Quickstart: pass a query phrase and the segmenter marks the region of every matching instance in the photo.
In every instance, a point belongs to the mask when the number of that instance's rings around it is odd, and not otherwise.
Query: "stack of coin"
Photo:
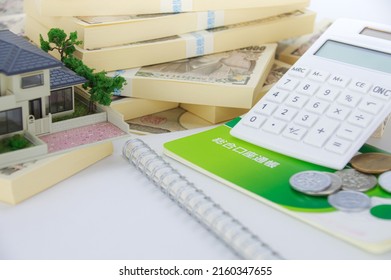
[[[363,193],[362,192],[346,190],[343,190],[328,196],[328,202],[335,208],[344,212],[359,212],[371,208],[371,201],[370,197]]]
[[[312,171],[304,171],[295,174],[291,177],[289,182],[293,189],[306,194],[315,196],[326,195],[333,193],[340,189],[342,185],[342,181],[338,176],[333,173],[326,172]]]
[[[391,193],[391,155],[382,153],[365,153],[354,156],[350,162],[353,168],[349,168],[337,171],[335,173],[314,171],[305,171],[292,175],[289,181],[292,188],[299,192],[314,196],[328,196],[328,201],[330,205],[342,211],[349,212],[358,212],[371,208],[371,200],[369,196],[363,193],[374,188],[377,184],[386,191]],[[374,174],[380,174],[378,180]]]
[[[389,171],[382,173],[378,178],[378,182],[380,187],[384,190],[391,193],[391,171]]]
[[[365,194],[363,192],[375,187],[377,183],[376,177],[372,175],[362,173],[353,169],[345,169],[334,173],[314,171],[305,171],[294,174],[289,181],[292,188],[298,191],[309,195],[318,196],[328,196],[328,202],[335,208],[347,212],[358,212],[370,208],[371,204],[371,199]]]
[[[378,181],[379,186],[384,190],[391,193],[391,155],[383,153],[365,153],[354,156],[350,162],[353,168],[361,172],[371,174],[379,174]]]
[[[328,197],[328,202],[335,208],[345,212],[359,212],[371,208],[371,200],[369,196],[363,193],[373,188],[377,185],[377,179],[374,175],[370,174],[366,174],[361,172],[354,169],[343,169],[334,173],[342,179],[342,190]]]
[[[367,191],[375,187],[377,183],[377,178],[373,175],[360,172],[354,169],[345,169],[334,172],[342,179],[342,189],[346,190],[350,190],[354,191],[363,192]]]
[[[355,156],[351,159],[350,163],[353,168],[363,173],[374,174],[380,174],[389,170],[391,170],[391,155],[383,153],[364,153]]]

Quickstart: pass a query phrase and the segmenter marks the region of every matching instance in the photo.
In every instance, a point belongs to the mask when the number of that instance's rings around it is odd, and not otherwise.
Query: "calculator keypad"
[[[311,69],[305,66],[299,67],[295,66],[290,69],[253,109],[246,116],[242,121],[244,125],[275,135],[307,145],[324,150],[336,155],[343,155],[366,128],[371,125],[374,118],[383,108],[386,100],[391,99],[391,91],[385,87],[374,85],[370,82],[343,75],[335,74],[319,69]],[[262,140],[255,139],[254,143],[259,144]]]

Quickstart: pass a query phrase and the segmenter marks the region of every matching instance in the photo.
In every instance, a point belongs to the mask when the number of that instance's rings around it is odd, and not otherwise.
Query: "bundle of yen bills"
[[[113,92],[112,109],[118,112],[129,125],[129,129],[145,133],[162,132],[185,129],[222,122],[245,113],[261,98],[265,91],[264,84],[271,84],[270,79],[275,80],[279,76],[278,71],[286,71],[289,65],[275,60],[277,45],[280,41],[299,37],[313,32],[315,13],[306,9],[309,5],[309,0],[277,0],[273,1],[233,0],[218,1],[200,0],[104,0],[100,1],[86,0],[71,1],[49,0],[24,0],[25,20],[25,35],[39,45],[39,34],[45,35],[52,27],[58,27],[69,33],[77,30],[78,37],[84,44],[77,46],[75,55],[91,68],[97,71],[104,70],[110,75],[120,75],[126,78],[128,84],[121,90]]]

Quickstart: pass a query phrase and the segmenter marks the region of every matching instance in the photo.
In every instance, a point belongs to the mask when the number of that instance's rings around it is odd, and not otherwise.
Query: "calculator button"
[[[328,80],[329,83],[333,85],[345,88],[349,82],[350,80],[351,79],[347,77],[342,75],[331,75],[329,79]]]
[[[363,93],[367,93],[371,85],[370,83],[365,81],[354,79],[349,85],[349,89],[359,92]]]
[[[298,66],[294,66],[289,70],[289,74],[296,77],[303,78],[309,73],[310,69],[308,67]]]
[[[263,130],[276,134],[280,134],[283,129],[285,128],[286,124],[286,122],[272,118],[269,118],[262,127]]]
[[[305,108],[306,109],[311,112],[313,112],[317,114],[323,114],[329,105],[329,103],[323,100],[317,99],[318,98],[314,98],[309,102],[308,102]]]
[[[272,101],[277,103],[281,103],[286,99],[289,94],[289,92],[287,91],[275,89],[270,90],[264,97],[267,100]]]
[[[370,91],[370,95],[374,96],[375,97],[385,100],[389,100],[391,96],[391,88],[387,87],[379,86],[380,85],[375,85]]]
[[[341,139],[335,136],[334,136],[326,143],[325,148],[326,150],[339,154],[343,154],[347,151],[351,144],[351,142],[346,140]]]
[[[278,88],[283,89],[290,91],[293,91],[297,86],[300,82],[300,80],[293,78],[292,78],[289,76],[283,76],[279,81],[277,85]]]
[[[341,126],[337,131],[336,135],[342,138],[353,141],[357,139],[361,133],[362,129],[356,126],[346,123],[345,123],[341,125]]]
[[[305,104],[308,100],[310,98],[304,95],[298,94],[292,94],[285,102],[286,105],[291,106],[296,108],[300,108],[304,107]]]
[[[351,109],[342,105],[338,104],[332,104],[329,108],[326,113],[327,116],[338,120],[344,120],[348,116],[351,111]]]
[[[302,138],[307,131],[307,129],[303,127],[292,124],[289,124],[285,129],[282,134],[284,136],[291,139],[296,140],[298,141],[302,139]]]
[[[332,87],[328,85],[324,85],[326,86],[322,86],[316,94],[316,96],[320,98],[331,102],[335,100],[340,93],[341,92],[339,89]]]
[[[359,102],[361,98],[361,95],[359,94],[348,91],[344,91],[342,94],[341,93],[337,99],[337,103],[338,102],[341,104],[351,107],[356,107]]]
[[[327,118],[323,118],[318,121],[305,137],[304,140],[305,143],[318,147],[322,147],[324,144],[334,132],[338,126],[340,122]]]
[[[324,71],[314,70],[308,75],[308,78],[315,81],[322,82],[326,81],[326,80],[330,75],[330,73]]]
[[[349,123],[360,126],[361,127],[367,127],[371,121],[372,119],[372,115],[369,114],[362,111],[358,109],[354,110],[347,120],[348,120]]]
[[[308,95],[313,95],[319,87],[319,86],[317,83],[309,81],[304,81],[302,82],[301,82],[299,86],[298,86],[296,90],[298,93],[302,93]]]
[[[306,127],[310,127],[316,122],[318,118],[315,114],[304,111],[302,111],[298,113],[294,120],[295,123]]]
[[[376,98],[370,97],[372,96],[367,96],[367,97],[363,99],[358,108],[364,111],[369,113],[376,114],[380,111],[383,106],[384,100],[383,102],[380,100]]]
[[[266,115],[271,115],[275,110],[278,106],[278,105],[272,102],[266,101],[262,101],[256,105],[255,112],[260,113]]]
[[[266,117],[256,114],[247,114],[243,120],[243,124],[250,127],[258,129],[260,128],[262,124],[266,119]]]
[[[295,116],[297,114],[297,110],[293,108],[283,105],[282,105],[275,111],[274,116],[274,117],[288,122],[292,120]]]

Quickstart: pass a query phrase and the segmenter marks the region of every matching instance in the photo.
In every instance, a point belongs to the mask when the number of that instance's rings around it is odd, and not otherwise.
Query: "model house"
[[[51,115],[56,115],[70,113],[74,110],[74,86],[84,83],[85,79],[64,67],[62,63],[21,37],[7,30],[0,30],[0,137],[20,131],[29,131],[34,134],[38,134],[47,132],[44,125],[51,121]]]

